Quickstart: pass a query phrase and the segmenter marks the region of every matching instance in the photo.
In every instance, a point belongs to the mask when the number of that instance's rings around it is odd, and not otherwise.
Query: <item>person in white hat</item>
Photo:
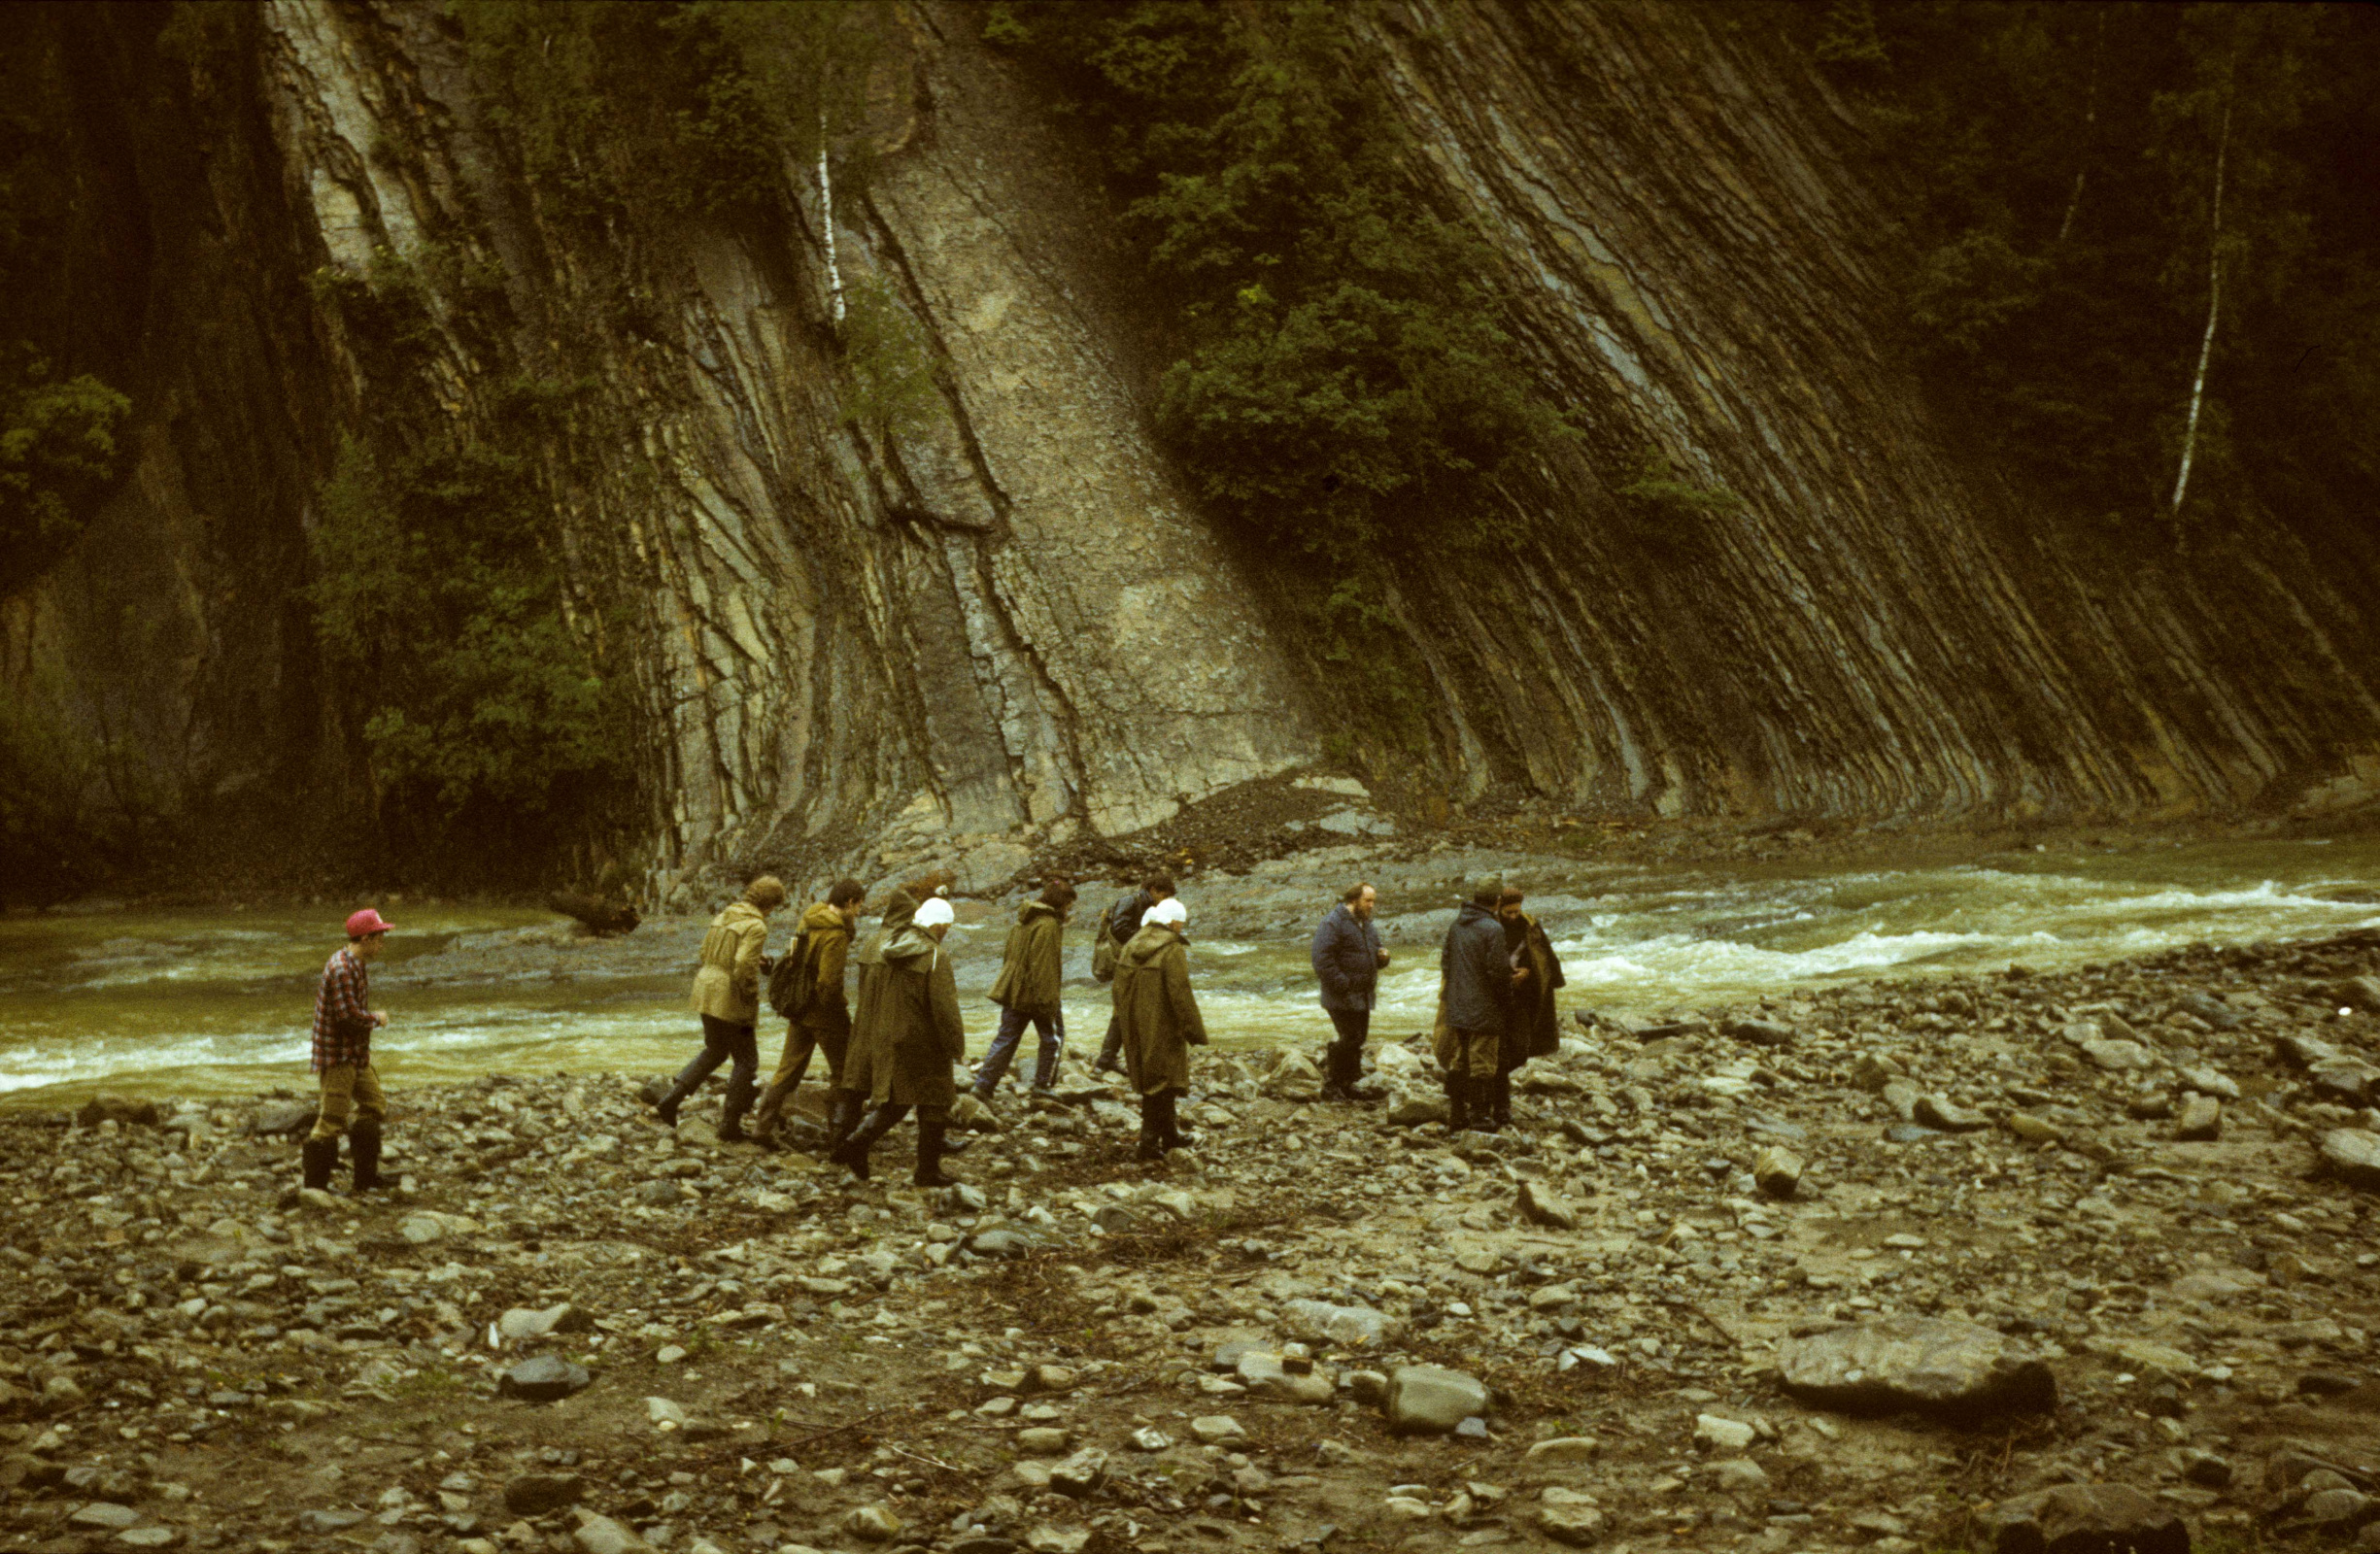
[[[1141,927],[1118,956],[1114,997],[1128,1079],[1140,1098],[1141,1125],[1138,1158],[1152,1161],[1194,1142],[1180,1132],[1176,1118],[1177,1098],[1189,1090],[1188,1047],[1207,1044],[1208,1036],[1190,986],[1184,931],[1187,910],[1176,896],[1156,901],[1143,913]]]
[[[941,944],[956,917],[948,899],[932,895],[906,912],[907,896],[899,895],[883,927],[856,958],[860,967],[858,1002],[843,1081],[873,1103],[875,1110],[830,1157],[862,1180],[869,1179],[868,1155],[872,1145],[915,1108],[920,1127],[913,1185],[935,1187],[956,1185],[939,1167],[947,1149],[948,1111],[957,1098],[952,1066],[964,1059],[967,1041],[951,962]]]

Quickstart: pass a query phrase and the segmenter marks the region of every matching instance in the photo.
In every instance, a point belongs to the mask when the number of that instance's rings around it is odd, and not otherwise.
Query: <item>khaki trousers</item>
[[[320,1111],[310,1137],[316,1140],[336,1139],[348,1131],[352,1122],[378,1125],[385,1116],[385,1100],[376,1070],[372,1064],[341,1064],[322,1070]]]

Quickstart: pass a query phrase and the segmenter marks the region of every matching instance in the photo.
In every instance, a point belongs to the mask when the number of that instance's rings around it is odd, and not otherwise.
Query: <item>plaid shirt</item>
[[[347,948],[342,948],[326,961],[318,991],[312,1032],[312,1070],[318,1072],[338,1064],[365,1065],[370,1063],[370,1039],[374,1027],[369,1010],[366,966]]]

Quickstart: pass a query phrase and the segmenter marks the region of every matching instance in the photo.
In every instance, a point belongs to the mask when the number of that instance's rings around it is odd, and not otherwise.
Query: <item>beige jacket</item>
[[[766,917],[752,903],[738,900],[716,916],[701,945],[700,964],[691,988],[690,1004],[694,1012],[735,1024],[749,1025],[758,1022],[760,971],[768,930]]]

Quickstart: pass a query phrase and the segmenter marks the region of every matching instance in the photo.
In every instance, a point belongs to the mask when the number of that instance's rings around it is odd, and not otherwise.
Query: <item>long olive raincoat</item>
[[[1114,985],[1114,1006],[1122,1027],[1123,1054],[1130,1082],[1140,1096],[1187,1091],[1189,1078],[1188,1046],[1207,1044],[1208,1037],[1189,983],[1186,943],[1174,929],[1158,923],[1143,926],[1121,951]]]
[[[933,935],[904,921],[899,929],[880,932],[855,957],[860,966],[859,998],[841,1084],[879,1104],[911,1105],[930,1110],[946,1110],[957,1098],[952,1064],[964,1057],[966,1040],[950,956]]]

